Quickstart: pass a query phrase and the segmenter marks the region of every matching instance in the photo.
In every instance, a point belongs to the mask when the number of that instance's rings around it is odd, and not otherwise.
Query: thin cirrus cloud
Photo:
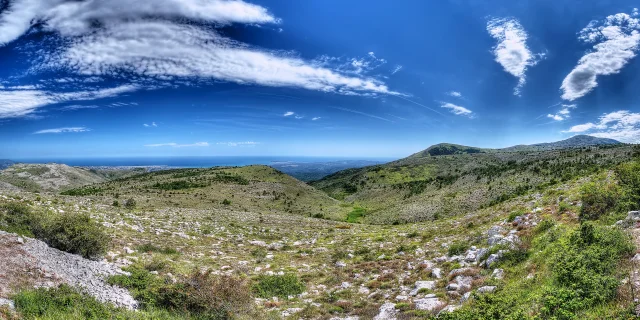
[[[218,142],[217,145],[222,145],[230,147],[254,147],[260,144],[259,142],[249,141],[245,141],[243,142]]]
[[[586,95],[598,86],[597,77],[619,73],[630,60],[636,56],[640,42],[640,21],[637,17],[638,13],[634,11],[631,15],[624,13],[612,14],[602,21],[591,21],[579,34],[579,39],[588,44],[593,44],[593,50],[587,53],[579,60],[577,65],[564,79],[561,86],[562,98],[569,101],[573,101]]]
[[[287,111],[289,112],[284,113],[284,115],[282,116],[287,117],[295,115],[295,112]]]
[[[38,109],[47,105],[67,102],[72,101],[79,101],[92,100],[112,97],[139,90],[139,87],[135,85],[123,85],[118,87],[93,90],[69,92],[55,92],[38,89],[28,89],[0,88],[0,115],[0,119],[5,118],[13,118],[26,116],[32,114]]]
[[[157,148],[160,147],[172,147],[176,148],[195,147],[208,147],[211,145],[207,142],[198,142],[190,144],[180,144],[171,142],[171,143],[150,144],[145,145],[145,147]]]
[[[51,134],[70,133],[78,133],[91,131],[91,130],[85,127],[65,127],[63,128],[47,129],[34,132],[34,134]]]
[[[96,77],[122,77],[123,73],[134,74],[146,79],[169,81],[176,78],[193,78],[219,80],[238,83],[280,87],[292,87],[350,95],[396,94],[381,81],[364,74],[383,62],[372,53],[361,59],[351,59],[351,69],[342,72],[339,66],[330,66],[294,57],[290,53],[260,49],[241,43],[219,34],[215,29],[222,25],[236,23],[259,25],[266,24],[276,25],[281,22],[265,8],[239,0],[160,0],[156,1],[100,0],[78,1],[56,0],[9,0],[7,9],[0,14],[0,45],[4,45],[17,39],[29,31],[35,24],[63,39],[53,51],[45,51],[41,62],[33,68],[33,72],[66,70],[81,75]]]
[[[600,116],[597,122],[591,122],[574,126],[562,133],[586,133],[593,136],[613,139],[628,143],[640,143],[640,113],[635,113],[625,110],[622,110],[604,114]]]
[[[487,32],[498,42],[493,49],[493,53],[496,61],[503,67],[506,72],[518,78],[518,83],[514,90],[514,95],[520,95],[521,88],[526,84],[526,72],[528,68],[537,64],[546,55],[532,53],[527,44],[528,34],[517,19],[509,18],[497,18],[490,20],[487,24]]]
[[[142,125],[145,127],[158,127],[158,125],[154,122],[150,123],[152,124],[148,124],[146,123]]]
[[[442,108],[449,109],[450,112],[456,115],[465,116],[471,118],[473,118],[473,112],[465,107],[446,102],[442,102],[444,103],[440,106]]]

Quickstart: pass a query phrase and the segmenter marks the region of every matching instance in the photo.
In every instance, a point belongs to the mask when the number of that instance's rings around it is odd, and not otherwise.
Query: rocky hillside
[[[185,169],[169,170],[146,173],[65,191],[62,195],[75,196],[86,196],[109,205],[125,205],[127,199],[134,199],[139,207],[149,209],[166,207],[233,210],[261,213],[270,213],[281,212],[340,220],[344,220],[350,209],[349,205],[345,205],[308,185],[268,166],[248,166],[244,167],[219,167],[208,169]]]
[[[586,135],[578,135],[571,138],[557,142],[528,145],[522,145],[501,149],[501,151],[536,151],[555,150],[571,148],[578,148],[596,146],[605,146],[618,145],[623,144],[616,140],[604,138],[600,138]]]
[[[361,206],[367,212],[363,214],[362,222],[387,224],[412,222],[430,220],[461,214],[500,203],[514,197],[549,187],[561,182],[588,175],[602,168],[607,168],[630,159],[636,151],[633,146],[618,144],[581,148],[572,148],[559,150],[507,152],[496,150],[478,153],[458,153],[436,156],[421,156],[415,155],[388,164],[342,171],[310,184],[337,199]]]

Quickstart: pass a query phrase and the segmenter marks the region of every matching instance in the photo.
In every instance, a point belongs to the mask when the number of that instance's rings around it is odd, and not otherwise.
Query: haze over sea
[[[258,164],[267,165],[283,162],[310,163],[322,163],[338,161],[357,160],[364,160],[386,162],[396,160],[392,158],[358,158],[332,157],[278,156],[176,156],[172,157],[116,157],[82,158],[66,157],[10,159],[17,162],[26,163],[58,163],[73,166],[166,166],[171,167],[194,168],[221,166],[241,166]]]

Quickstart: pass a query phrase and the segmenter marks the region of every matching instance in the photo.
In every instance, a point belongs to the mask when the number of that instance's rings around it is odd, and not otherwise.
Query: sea
[[[307,163],[324,163],[337,161],[364,160],[387,162],[394,160],[390,158],[365,158],[325,157],[285,156],[177,156],[175,157],[111,157],[89,158],[35,158],[13,159],[15,162],[40,164],[43,163],[54,163],[65,164],[71,166],[96,167],[132,167],[137,166],[144,167],[161,166],[181,168],[204,168],[220,166],[271,165],[284,162]]]

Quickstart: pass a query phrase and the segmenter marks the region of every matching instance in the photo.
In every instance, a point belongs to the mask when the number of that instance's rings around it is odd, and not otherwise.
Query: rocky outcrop
[[[7,258],[0,259],[0,298],[6,297],[11,293],[10,289],[17,285],[26,285],[49,288],[64,284],[75,287],[103,302],[112,303],[117,306],[132,309],[136,307],[137,303],[126,289],[110,285],[106,282],[106,278],[113,275],[127,274],[111,263],[93,261],[49,247],[42,241],[20,237],[16,235],[0,231],[0,255]]]

